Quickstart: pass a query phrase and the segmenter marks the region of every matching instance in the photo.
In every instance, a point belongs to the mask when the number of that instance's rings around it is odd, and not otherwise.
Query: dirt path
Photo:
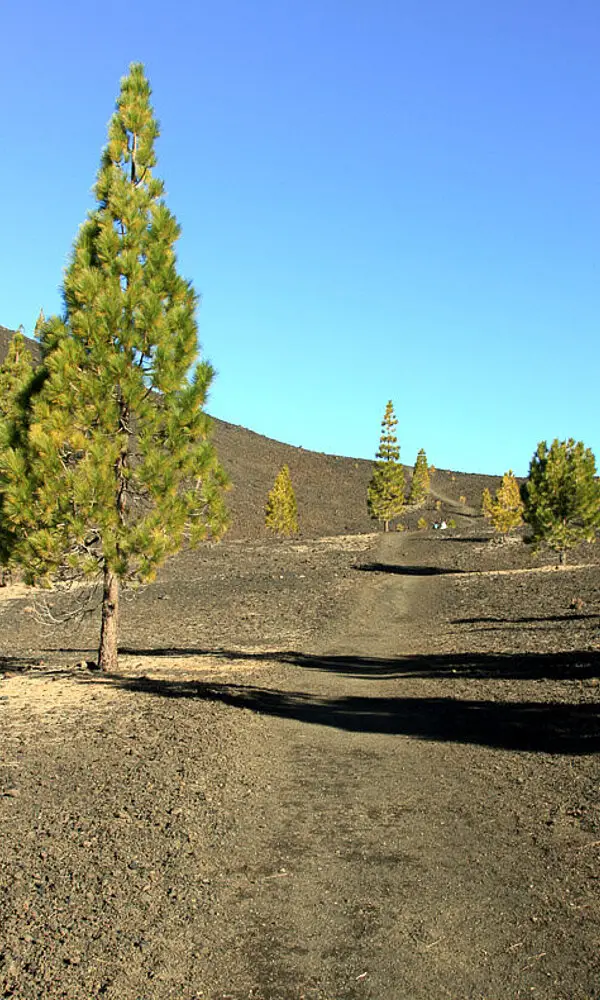
[[[277,547],[232,546],[213,550],[202,564],[187,554],[128,609],[121,674],[107,678],[57,665],[87,655],[92,628],[43,645],[25,601],[3,610],[4,643],[27,656],[4,659],[7,678],[0,689],[2,763],[0,817],[0,995],[18,1000],[218,1000],[519,1000],[597,1000],[600,995],[600,833],[597,621],[598,567],[570,573],[491,576],[470,571],[520,562],[521,554],[489,551],[486,540],[415,533],[363,540],[351,538]],[[577,579],[577,611],[568,610]],[[50,667],[29,668],[42,655]]]
[[[432,650],[435,621],[435,579],[373,573],[362,585],[353,612],[338,631],[317,643],[312,656],[299,657],[257,690],[230,689],[231,702],[259,708],[266,719],[266,753],[272,768],[268,796],[245,822],[247,838],[259,865],[249,872],[245,843],[237,849],[236,868],[249,874],[250,884],[240,893],[237,906],[248,980],[221,985],[235,997],[254,986],[259,996],[432,1000],[510,1000],[533,996],[547,1000],[589,1000],[600,995],[600,910],[598,904],[598,840],[572,817],[547,809],[557,786],[564,791],[562,810],[572,801],[574,762],[560,753],[539,753],[536,742],[547,728],[532,718],[498,721],[496,710],[518,696],[488,682],[482,699],[481,679],[448,678],[447,672],[406,670],[405,656]],[[394,568],[411,560],[410,542],[389,536],[379,542],[378,564]],[[583,859],[591,866],[583,873],[570,870]]]

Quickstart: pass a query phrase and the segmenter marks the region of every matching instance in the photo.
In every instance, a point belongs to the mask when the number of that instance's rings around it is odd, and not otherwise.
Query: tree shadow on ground
[[[321,671],[351,678],[370,680],[425,679],[451,682],[459,680],[521,680],[525,681],[560,680],[585,680],[600,677],[600,651],[591,649],[552,652],[496,653],[462,652],[438,654],[418,654],[388,657],[363,656],[340,654],[315,654],[292,650],[246,651],[242,648],[170,646],[149,647],[121,646],[118,654],[138,658],[207,659],[207,663],[214,660],[275,663],[312,671]],[[84,656],[91,650],[80,648],[61,648],[46,652]]]
[[[388,564],[377,562],[370,563],[356,564],[353,569],[364,572],[375,572],[402,575],[405,576],[422,576],[455,575],[465,572],[459,569],[444,568],[437,566],[407,565]]]
[[[567,614],[540,616],[517,617],[513,618],[508,617],[486,616],[453,619],[450,623],[455,625],[464,624],[478,624],[482,623],[497,624],[546,623],[556,623],[568,621],[591,620],[596,620],[600,619],[600,614],[595,614],[567,613]]]
[[[494,536],[490,535],[481,536],[477,535],[461,536],[455,536],[449,531],[434,531],[433,537],[431,534],[425,537],[415,539],[421,544],[438,544],[441,540],[445,543],[465,543],[470,544],[475,543],[480,544],[489,543]]]
[[[491,542],[491,536],[479,536],[457,537],[450,535],[445,535],[443,540],[446,544],[451,543],[461,543],[474,544],[472,543],[483,544]]]
[[[193,699],[216,702],[266,715],[296,720],[303,723],[332,727],[343,731],[406,736],[424,740],[478,745],[516,751],[579,755],[600,751],[600,705],[526,702],[503,702],[438,698],[319,697],[305,692],[270,689],[249,685],[214,683],[207,681],[173,680],[115,675],[104,675],[91,682],[112,685],[131,692],[173,699]]]
[[[17,672],[29,671],[32,667],[39,665],[39,659],[25,656],[8,656],[2,655],[0,658],[0,674],[4,671]]]

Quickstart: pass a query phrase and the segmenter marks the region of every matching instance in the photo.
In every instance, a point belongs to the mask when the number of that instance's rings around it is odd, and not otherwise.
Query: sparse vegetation
[[[371,517],[383,523],[385,532],[389,531],[389,523],[401,514],[404,508],[404,494],[405,484],[403,467],[400,463],[400,452],[395,431],[397,424],[392,401],[388,401],[383,419],[379,450],[376,456],[374,471],[368,487],[368,507]]]
[[[430,486],[430,479],[428,465],[425,451],[422,448],[418,453],[413,472],[409,497],[409,503],[414,504],[420,503],[425,499],[429,492]]]
[[[491,519],[492,515],[494,502],[490,490],[487,486],[483,491],[482,496],[482,502],[481,507],[483,516],[487,519]]]
[[[428,523],[425,517],[420,517],[417,523],[417,526],[418,530],[423,530],[427,529],[428,525]]]
[[[467,497],[465,495],[461,495],[459,498],[459,502],[464,505],[466,505],[467,501]]]
[[[500,535],[507,535],[523,523],[523,513],[524,507],[521,497],[518,482],[510,469],[503,477],[501,484],[493,499],[489,489],[484,490],[482,501],[482,509],[484,514],[491,522],[495,531]]]
[[[524,503],[524,518],[532,528],[533,540],[537,545],[544,543],[559,554],[559,563],[565,564],[567,550],[584,541],[593,541],[600,526],[600,486],[596,478],[596,466],[593,452],[581,442],[575,442],[572,438],[565,441],[554,440],[549,449],[545,441],[540,442],[531,460],[528,479],[521,490]]]
[[[180,228],[163,200],[164,184],[152,174],[156,161],[154,145],[159,132],[150,102],[150,88],[141,64],[133,64],[122,83],[95,186],[96,206],[78,232],[64,282],[64,313],[41,324],[43,369],[26,402],[22,428],[1,460],[3,508],[11,530],[19,536],[18,557],[30,581],[62,571],[102,580],[102,619],[98,661],[101,670],[116,670],[120,585],[149,580],[166,557],[179,549],[186,537],[193,545],[208,535],[221,536],[227,521],[222,493],[227,481],[209,439],[211,423],[202,408],[214,373],[208,362],[197,363],[196,295],[190,283],[177,274],[174,247]]]
[[[268,529],[281,536],[289,536],[298,532],[297,503],[288,466],[284,465],[276,477],[273,487],[268,496],[265,511],[265,524]]]

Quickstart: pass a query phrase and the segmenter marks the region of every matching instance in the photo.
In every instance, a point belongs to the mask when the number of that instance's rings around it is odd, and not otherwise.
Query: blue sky
[[[218,370],[208,408],[214,415],[286,442],[320,451],[372,458],[386,401],[394,400],[402,460],[412,464],[421,446],[436,467],[481,472],[524,472],[539,439],[582,438],[600,459],[599,381],[600,377],[600,133],[598,126],[600,7],[596,0],[276,0],[211,0],[207,2],[8,2],[2,5],[3,57],[0,65],[2,230],[0,324],[32,332],[37,314],[60,311],[62,271],[78,227],[93,204],[91,190],[121,77],[134,59],[145,63],[161,128],[157,173],[166,181],[167,201],[182,227],[179,267],[203,298],[198,321],[202,350]]]

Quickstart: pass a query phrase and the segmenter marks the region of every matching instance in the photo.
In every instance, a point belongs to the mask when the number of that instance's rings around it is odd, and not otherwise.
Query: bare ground
[[[0,601],[0,751],[0,997],[153,1000],[219,997],[294,1000],[517,1000],[597,1000],[600,996],[600,838],[599,763],[600,568],[593,550],[576,553],[577,567],[550,571],[520,543],[495,547],[467,509],[462,532],[339,537],[278,544],[234,541],[171,561],[158,581],[125,606],[120,673],[107,678],[76,664],[94,657],[97,622],[46,633],[35,620],[31,593]],[[51,596],[55,614],[67,599]]]

